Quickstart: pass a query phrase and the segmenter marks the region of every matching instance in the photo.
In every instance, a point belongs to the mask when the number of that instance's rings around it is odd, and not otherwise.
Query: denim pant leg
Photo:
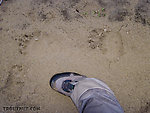
[[[103,82],[97,79],[93,78],[87,78],[85,79],[84,79],[77,84],[76,85],[73,92],[72,91],[71,97],[79,112],[80,113],[124,113],[122,108],[114,95],[114,94],[110,88]]]

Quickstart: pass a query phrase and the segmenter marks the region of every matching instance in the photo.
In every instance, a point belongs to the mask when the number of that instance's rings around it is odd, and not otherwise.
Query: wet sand
[[[10,110],[4,111],[3,107],[10,106],[14,106],[35,107],[35,111],[31,109],[15,112],[24,113],[77,113],[75,106],[69,98],[58,93],[52,90],[49,85],[49,79],[56,73],[70,71],[76,72],[81,74],[100,79],[106,82],[114,92],[118,100],[126,113],[150,113],[150,34],[150,4],[149,0],[134,0],[130,1],[122,0],[45,0],[27,0],[23,1],[17,0],[11,0],[7,1],[4,1],[0,7],[0,99],[0,113],[10,113],[14,112]]]

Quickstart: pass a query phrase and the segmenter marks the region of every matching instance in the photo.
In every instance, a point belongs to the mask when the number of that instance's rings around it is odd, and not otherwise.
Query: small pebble
[[[118,57],[117,60],[118,61],[121,59]]]
[[[35,41],[38,41],[40,39],[36,38],[35,37]]]
[[[104,29],[104,32],[107,32],[107,29]]]

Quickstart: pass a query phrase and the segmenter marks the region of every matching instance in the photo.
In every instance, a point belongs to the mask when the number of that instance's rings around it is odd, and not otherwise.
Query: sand
[[[0,113],[50,113],[77,113],[76,107],[69,98],[58,93],[51,89],[49,85],[49,79],[55,74],[61,72],[75,72],[105,81],[114,92],[125,113],[150,113],[150,0],[133,0],[129,1],[123,0],[46,0],[7,0],[9,1],[4,1],[0,7]],[[10,107],[8,106],[17,107],[29,107],[28,109],[19,111],[7,110],[3,107]]]

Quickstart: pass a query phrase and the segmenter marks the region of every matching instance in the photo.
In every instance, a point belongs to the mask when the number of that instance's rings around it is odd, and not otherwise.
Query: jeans
[[[122,108],[114,95],[113,91],[103,82],[97,79],[93,78],[86,78],[78,82],[78,84],[76,84],[74,89],[71,95],[71,98],[74,103],[76,106],[79,112],[80,113],[124,113],[123,109]]]

